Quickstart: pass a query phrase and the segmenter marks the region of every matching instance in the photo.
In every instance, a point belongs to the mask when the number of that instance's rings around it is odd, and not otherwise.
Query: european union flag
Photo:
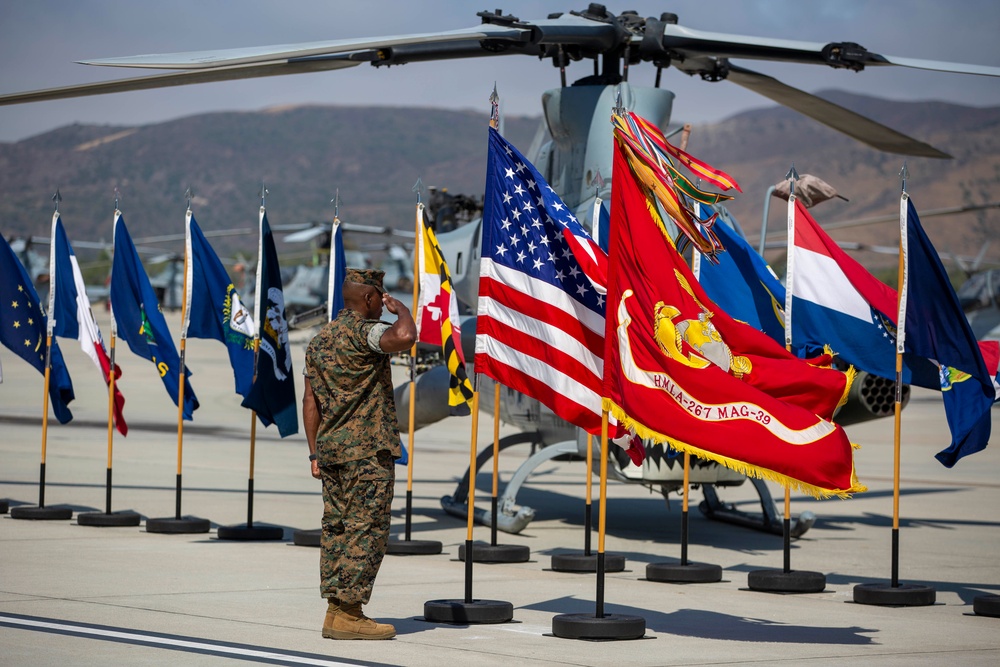
[[[982,450],[987,446],[991,432],[991,409],[995,396],[992,380],[977,342],[939,256],[922,228],[912,200],[906,197],[906,228],[904,242],[906,283],[904,343],[906,352],[936,361],[941,366],[941,385],[947,419],[952,436],[952,444],[935,456],[945,467],[951,467],[962,457]]]
[[[120,212],[116,212],[114,231],[114,255],[110,291],[112,310],[117,336],[126,341],[133,353],[153,363],[168,393],[176,406],[178,402],[180,359],[156,297],[125,225],[124,219]],[[189,383],[190,372],[185,368],[185,380],[183,418],[190,420],[199,404]]]
[[[249,394],[242,403],[243,407],[255,410],[262,423],[267,426],[275,422],[282,438],[298,432],[298,423],[291,355],[280,270],[271,230],[263,206],[260,213],[260,235],[259,256],[255,302],[255,319],[259,324],[259,347],[255,378]]]
[[[784,345],[784,325],[783,308],[785,300],[785,290],[766,262],[747,242],[725,223],[720,215],[713,229],[727,251],[715,256],[719,263],[701,262],[699,281],[708,295],[721,309],[734,318],[745,322],[768,335],[780,344]],[[700,219],[709,220],[715,212],[709,206],[701,206]]]
[[[253,350],[254,322],[250,312],[242,302],[222,263],[206,239],[192,214],[188,211],[187,220],[188,292],[183,336],[217,340],[226,344],[235,379],[235,391],[246,399],[250,391],[253,381],[254,354]]]
[[[0,342],[44,375],[47,326],[47,320],[29,275],[6,240],[0,234]],[[51,345],[51,364],[49,391],[54,414],[60,423],[68,423],[73,417],[67,405],[75,397],[70,376],[57,343],[53,337]]]

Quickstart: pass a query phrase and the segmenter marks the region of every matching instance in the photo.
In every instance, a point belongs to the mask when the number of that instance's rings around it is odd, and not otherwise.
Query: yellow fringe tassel
[[[678,441],[645,426],[631,418],[615,403],[609,398],[602,398],[603,408],[613,415],[623,427],[634,430],[639,437],[664,443],[678,451],[696,456],[703,459],[714,461],[748,477],[770,480],[782,486],[819,498],[828,498],[834,496],[844,499],[850,498],[851,494],[867,491],[867,487],[860,484],[857,477],[852,458],[851,487],[845,490],[837,489],[827,489],[813,485],[766,468],[756,466],[711,452],[689,444]]]

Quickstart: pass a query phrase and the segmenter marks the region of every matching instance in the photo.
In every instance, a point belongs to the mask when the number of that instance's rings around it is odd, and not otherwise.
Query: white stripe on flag
[[[870,324],[872,320],[870,305],[854,287],[837,263],[832,257],[797,247],[793,250],[795,254],[795,265],[794,296],[863,321]]]

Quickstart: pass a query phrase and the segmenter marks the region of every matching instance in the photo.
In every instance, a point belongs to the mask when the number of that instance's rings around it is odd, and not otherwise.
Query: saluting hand
[[[386,292],[382,294],[383,305],[390,313],[398,315],[401,309],[408,311],[407,307],[400,301]]]

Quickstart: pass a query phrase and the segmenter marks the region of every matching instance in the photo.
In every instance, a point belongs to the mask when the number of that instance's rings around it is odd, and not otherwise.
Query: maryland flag
[[[863,491],[854,474],[851,444],[842,428],[828,421],[847,394],[852,377],[828,367],[828,356],[806,362],[799,360],[766,335],[729,317],[710,301],[667,236],[655,204],[650,202],[633,175],[619,139],[616,143],[614,167],[604,385],[605,406],[624,425],[642,437],[668,443],[672,448],[720,463],[748,475],[770,479],[819,497]]]
[[[465,416],[471,414],[471,405],[473,390],[466,372],[465,360],[461,344],[461,331],[456,297],[454,296],[450,273],[434,233],[423,222],[423,206],[419,205],[417,211],[417,221],[420,231],[418,258],[419,297],[416,309],[418,313],[418,340],[428,344],[440,346],[450,372],[449,399],[450,414],[454,416]]]

